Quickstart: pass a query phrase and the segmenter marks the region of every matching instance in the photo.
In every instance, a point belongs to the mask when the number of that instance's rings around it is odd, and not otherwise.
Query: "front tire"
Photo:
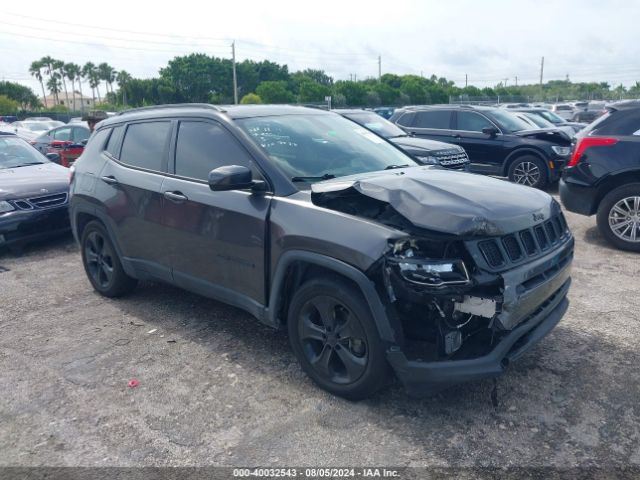
[[[545,163],[537,157],[530,155],[524,155],[514,160],[511,164],[508,171],[508,179],[512,182],[538,189],[544,189],[548,183],[548,173]]]
[[[597,214],[597,224],[600,231],[607,241],[619,249],[640,252],[640,183],[631,183],[614,189],[605,196],[600,203]]]
[[[390,369],[385,357],[384,349],[368,305],[359,290],[338,276],[325,276],[312,279],[303,284],[294,295],[288,313],[288,333],[292,349],[303,369],[316,384],[333,394],[352,400],[357,400],[369,397],[385,385],[389,377]]]
[[[82,259],[86,274],[95,290],[102,295],[108,297],[118,297],[129,293],[135,289],[137,280],[126,274],[112,242],[104,226],[99,221],[92,221],[87,224],[82,233],[81,244]]]

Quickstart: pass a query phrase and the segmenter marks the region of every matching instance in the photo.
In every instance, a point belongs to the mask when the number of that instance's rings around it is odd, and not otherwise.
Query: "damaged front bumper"
[[[387,359],[408,393],[417,396],[433,394],[452,385],[478,379],[497,376],[503,373],[507,366],[531,348],[557,325],[567,310],[569,302],[566,297],[571,282],[568,278],[560,289],[551,296],[532,316],[503,337],[491,352],[481,357],[471,359],[424,362],[408,359],[399,347],[391,347],[387,354]]]
[[[387,351],[388,361],[409,393],[418,396],[431,394],[455,384],[501,374],[510,363],[532,347],[552,330],[566,312],[568,305],[567,294],[571,281],[571,267],[573,256],[574,239],[567,231],[551,250],[539,257],[484,278],[493,278],[493,288],[497,288],[495,300],[483,299],[473,293],[481,284],[470,289],[464,303],[454,302],[453,312],[463,310],[484,317],[485,327],[473,330],[483,332],[474,344],[473,334],[461,334],[466,340],[452,350],[435,358],[428,358],[428,348],[423,348],[416,357],[409,347],[411,340],[406,338],[402,345],[391,345]],[[443,308],[436,308],[439,315],[451,319],[451,306],[448,310],[444,305],[453,301],[450,293],[444,295],[433,294],[432,304],[439,300]],[[431,316],[421,323],[429,323],[435,317]],[[499,288],[495,286],[495,278],[499,278]]]

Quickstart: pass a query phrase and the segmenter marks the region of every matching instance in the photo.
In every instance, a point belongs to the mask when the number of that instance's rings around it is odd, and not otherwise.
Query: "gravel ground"
[[[593,219],[566,214],[577,240],[570,310],[557,328],[497,381],[497,407],[492,402],[493,380],[458,386],[421,401],[408,397],[398,385],[357,404],[330,396],[314,386],[298,368],[284,335],[264,327],[242,311],[165,285],[142,284],[134,295],[118,300],[103,299],[93,291],[82,270],[78,249],[69,237],[29,248],[21,257],[0,253],[0,392],[0,466],[129,466],[172,465],[344,466],[369,465],[418,466],[502,466],[603,467],[640,465],[639,302],[638,290],[639,256],[608,248],[597,232]],[[135,389],[126,386],[133,377],[141,382]]]

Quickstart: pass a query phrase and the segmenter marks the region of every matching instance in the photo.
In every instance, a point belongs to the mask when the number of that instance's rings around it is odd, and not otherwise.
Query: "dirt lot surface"
[[[400,386],[391,387],[371,400],[353,403],[330,396],[312,385],[295,362],[284,334],[265,328],[243,311],[167,286],[143,283],[133,295],[116,301],[102,298],[93,291],[82,270],[78,249],[69,237],[30,248],[20,257],[0,253],[0,465],[73,465],[96,466],[183,465],[332,466],[382,465],[405,466],[640,466],[640,298],[638,291],[640,256],[606,247],[594,226],[594,219],[566,214],[577,241],[569,312],[557,328],[497,381],[497,407],[492,401],[493,380],[458,386],[423,401],[408,397]],[[138,379],[139,387],[128,388],[128,381]]]

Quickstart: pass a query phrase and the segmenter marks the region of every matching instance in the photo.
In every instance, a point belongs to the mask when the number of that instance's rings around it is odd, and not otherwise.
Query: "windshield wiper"
[[[335,175],[327,173],[321,176],[295,176],[291,178],[292,183],[293,182],[299,182],[318,181],[331,179],[335,178]]]
[[[16,168],[28,166],[35,165],[44,164],[44,162],[31,162],[27,163],[24,163],[10,168]]]
[[[409,165],[408,164],[404,164],[402,165],[390,165],[386,167],[385,168],[384,170],[396,169],[409,167]]]

